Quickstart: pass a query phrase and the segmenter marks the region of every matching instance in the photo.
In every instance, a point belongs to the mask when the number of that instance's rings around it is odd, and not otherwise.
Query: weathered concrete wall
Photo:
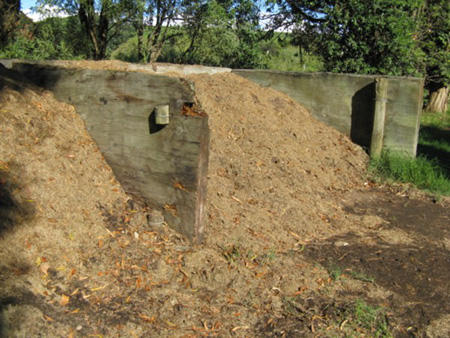
[[[14,62],[10,66],[38,85],[52,91],[57,99],[74,105],[78,113],[84,118],[88,130],[97,143],[116,176],[128,192],[141,196],[150,204],[162,210],[169,225],[193,241],[201,242],[203,233],[203,214],[206,192],[206,177],[209,147],[209,130],[207,114],[195,112],[190,106],[195,102],[194,93],[189,83],[183,81],[178,78],[140,73],[97,70],[79,70],[59,68],[21,62]],[[164,127],[155,124],[153,109],[160,105],[170,105],[170,123]]]
[[[342,74],[320,73],[296,73],[271,71],[233,70],[233,72],[263,86],[269,87],[287,94],[310,110],[313,115],[318,119],[351,137],[354,142],[368,148],[371,142],[375,94],[375,76],[365,76]],[[394,77],[386,77],[388,81],[388,94],[384,135],[384,146],[389,149],[402,151],[415,157],[417,147],[423,92],[423,80],[416,78]]]

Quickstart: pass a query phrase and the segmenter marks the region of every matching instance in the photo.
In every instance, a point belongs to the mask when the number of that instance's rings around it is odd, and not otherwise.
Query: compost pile
[[[232,243],[245,239],[247,247],[270,246],[279,250],[291,243],[292,233],[296,234],[304,241],[325,236],[340,230],[349,231],[338,201],[342,197],[341,193],[362,185],[366,167],[367,157],[361,148],[352,143],[349,138],[314,119],[306,109],[285,95],[268,88],[263,88],[237,75],[224,73],[212,76],[198,75],[189,77],[195,84],[196,94],[203,108],[209,114],[211,131],[211,149],[208,188],[208,195],[211,229],[208,242],[218,244],[227,236]]]
[[[351,215],[342,210],[342,200],[348,191],[363,185],[367,155],[346,137],[312,118],[303,107],[286,96],[270,89],[260,87],[232,74],[189,76],[195,85],[198,102],[210,117],[211,147],[207,201],[208,211],[206,241],[202,246],[193,246],[168,228],[153,229],[147,223],[148,209],[125,194],[72,106],[56,101],[49,92],[34,87],[13,73],[0,68],[0,197],[1,203],[0,294],[3,316],[1,328],[6,336],[87,337],[229,337],[269,336],[268,331],[287,312],[285,299],[295,296],[308,296],[326,287],[329,274],[325,269],[307,261],[300,253],[311,241],[375,223],[376,217]]]

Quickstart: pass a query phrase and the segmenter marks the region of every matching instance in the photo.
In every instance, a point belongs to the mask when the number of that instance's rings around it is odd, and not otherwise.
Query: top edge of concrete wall
[[[325,75],[336,76],[343,76],[359,78],[380,78],[399,79],[422,82],[425,80],[419,77],[398,76],[382,75],[356,74],[342,73],[320,72],[297,72],[285,71],[262,69],[233,69],[232,72],[241,73],[249,72],[247,73],[255,72],[259,72],[277,74],[288,74],[292,76],[321,76]]]
[[[212,67],[197,65],[188,65],[163,63],[145,64],[140,64],[128,63],[116,60],[103,60],[99,61],[85,60],[81,61],[73,60],[32,60],[10,59],[0,59],[0,63],[4,65],[7,68],[12,68],[14,63],[23,63],[57,67],[91,69],[95,64],[95,70],[104,70],[119,71],[132,72],[134,71],[165,75],[166,74],[182,75],[201,74],[205,74],[228,73],[232,72],[232,68]]]
[[[377,75],[337,73],[323,72],[295,72],[261,69],[234,69],[222,67],[214,67],[198,65],[191,65],[164,63],[144,64],[129,63],[116,60],[103,60],[99,61],[87,60],[80,61],[74,60],[32,60],[10,59],[0,59],[0,64],[2,64],[7,68],[12,68],[13,63],[26,63],[50,66],[56,66],[74,68],[89,68],[89,65],[97,65],[101,70],[124,71],[141,71],[156,74],[180,74],[184,75],[199,74],[208,74],[212,75],[217,73],[246,72],[257,72],[285,74],[289,74],[292,76],[321,76],[325,75],[336,76],[346,76],[360,78],[376,78],[407,79],[411,81],[424,82],[423,78],[416,77]]]

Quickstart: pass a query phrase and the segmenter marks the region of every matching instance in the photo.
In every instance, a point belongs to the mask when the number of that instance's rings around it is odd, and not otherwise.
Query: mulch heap
[[[1,186],[0,302],[3,314],[2,332],[9,337],[235,337],[268,336],[263,332],[286,313],[286,297],[309,295],[327,287],[328,271],[301,256],[301,250],[312,240],[363,227],[375,219],[371,216],[355,216],[343,212],[341,202],[345,193],[363,184],[367,155],[346,137],[312,118],[304,108],[283,94],[258,86],[233,74],[189,76],[195,84],[199,104],[210,115],[211,153],[208,181],[208,223],[205,244],[195,247],[168,228],[154,229],[147,224],[148,208],[125,194],[72,106],[56,101],[51,93],[32,86],[15,74],[0,67],[0,180]]]

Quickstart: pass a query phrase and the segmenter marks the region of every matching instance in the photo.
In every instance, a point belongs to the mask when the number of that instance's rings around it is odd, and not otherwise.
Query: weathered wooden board
[[[182,115],[182,106],[195,103],[194,93],[189,83],[173,77],[139,73],[96,70],[80,70],[59,68],[23,62],[15,62],[12,67],[40,86],[52,91],[57,99],[74,105],[78,113],[84,118],[88,130],[97,143],[116,176],[128,192],[142,197],[151,205],[162,210],[168,224],[191,240],[198,243],[202,240],[204,225],[204,207],[206,195],[206,179],[209,149],[209,136],[208,117],[204,114],[193,116]],[[151,114],[158,105],[170,105],[170,123],[163,128],[154,125]]]

